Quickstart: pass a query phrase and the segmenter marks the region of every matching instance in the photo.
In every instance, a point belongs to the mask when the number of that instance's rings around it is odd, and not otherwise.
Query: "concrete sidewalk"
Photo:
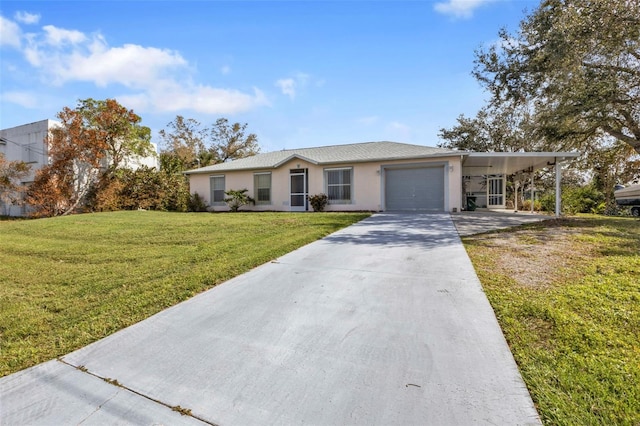
[[[200,295],[67,356],[0,379],[0,424],[207,424],[230,425],[295,424],[459,425],[480,424],[537,425],[541,423],[449,214],[402,215],[379,214],[242,275]]]

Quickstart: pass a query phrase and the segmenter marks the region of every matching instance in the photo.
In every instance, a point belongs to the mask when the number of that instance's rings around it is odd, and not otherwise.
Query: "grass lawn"
[[[507,231],[467,237],[464,242],[544,423],[551,425],[640,425],[640,223],[637,219],[588,216],[570,219],[554,220]]]
[[[48,219],[0,222],[0,377],[67,353],[137,322],[226,280],[366,217],[369,214],[323,213],[304,214],[278,213],[195,214],[131,211],[78,215]]]

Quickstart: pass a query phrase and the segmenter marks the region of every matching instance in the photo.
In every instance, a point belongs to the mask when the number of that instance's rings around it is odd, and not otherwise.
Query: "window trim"
[[[354,193],[353,189],[354,185],[354,167],[350,166],[348,167],[339,167],[325,168],[323,172],[324,172],[324,186],[325,192],[329,198],[330,195],[329,186],[329,173],[335,171],[343,171],[348,170],[350,173],[350,180],[349,184],[334,184],[330,186],[349,186],[350,199],[333,200],[329,199],[327,204],[334,205],[346,205],[354,203]]]
[[[272,172],[256,172],[253,174],[254,178],[254,196],[256,205],[272,205],[273,200],[272,197]],[[269,184],[268,188],[269,192],[268,200],[264,201],[259,201],[259,192],[258,194],[259,189],[267,189],[267,187],[258,187],[257,182],[258,181],[257,177],[263,175],[269,175]]]
[[[225,196],[224,192],[226,191],[226,178],[224,174],[220,175],[213,175],[209,176],[210,186],[210,205],[215,206],[222,206],[226,205],[224,201],[215,201],[215,191],[220,191],[220,189],[214,189],[213,180],[217,178],[217,179],[222,178],[223,180],[224,186],[222,199],[223,197],[223,200]]]

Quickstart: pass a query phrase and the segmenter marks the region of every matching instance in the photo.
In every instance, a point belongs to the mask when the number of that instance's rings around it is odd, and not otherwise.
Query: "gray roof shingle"
[[[265,153],[228,162],[204,167],[187,171],[185,174],[195,174],[228,171],[260,169],[273,169],[294,158],[298,158],[318,165],[352,163],[409,159],[416,159],[461,154],[461,152],[447,149],[384,141],[382,142],[370,142],[309,148],[292,149]]]

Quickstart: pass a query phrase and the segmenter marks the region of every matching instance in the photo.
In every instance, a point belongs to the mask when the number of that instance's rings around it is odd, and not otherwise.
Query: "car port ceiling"
[[[467,175],[490,174],[512,174],[553,167],[557,161],[561,163],[570,160],[579,156],[579,153],[569,152],[539,152],[517,153],[495,152],[497,153],[470,153],[465,156],[462,164],[463,170],[463,174]]]

